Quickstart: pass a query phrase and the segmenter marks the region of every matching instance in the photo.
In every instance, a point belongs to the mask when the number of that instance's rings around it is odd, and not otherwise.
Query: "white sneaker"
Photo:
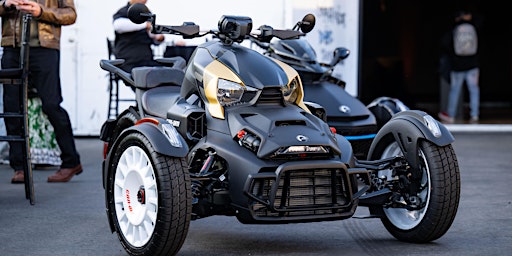
[[[470,123],[478,123],[479,121],[479,117],[477,116],[472,116],[470,119]]]
[[[453,124],[454,122],[454,118],[449,116],[448,114],[444,112],[440,112],[439,114],[438,112],[438,116],[440,120],[444,123]]]

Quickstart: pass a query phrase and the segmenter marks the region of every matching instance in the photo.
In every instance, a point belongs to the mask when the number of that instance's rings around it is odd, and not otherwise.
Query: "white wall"
[[[128,2],[127,0],[75,0],[78,14],[77,21],[74,25],[63,27],[61,59],[61,74],[64,100],[63,106],[69,112],[75,135],[87,136],[99,134],[101,126],[107,118],[108,98],[108,73],[99,67],[99,60],[108,58],[106,42],[107,37],[113,39],[112,16],[117,10]],[[258,1],[234,0],[213,1],[209,0],[189,0],[178,3],[167,0],[148,0],[147,6],[156,15],[157,24],[174,25],[179,25],[185,22],[194,22],[200,26],[203,31],[216,28],[218,19],[224,14],[246,16],[252,17],[254,30],[264,24],[279,28],[290,28],[310,10],[317,15],[317,30],[331,29],[335,35],[333,44],[319,44],[312,42],[314,46],[318,45],[321,52],[330,52],[337,46],[347,46],[353,53],[343,66],[344,72],[352,65],[357,69],[356,44],[352,41],[358,34],[350,32],[350,37],[345,35],[348,26],[352,31],[357,29],[353,27],[352,15],[345,16],[345,22],[338,31],[339,24],[333,23],[332,19],[323,17],[318,11],[318,7],[330,3],[336,11],[345,13],[352,12],[358,16],[358,6],[354,7],[358,1],[348,0],[317,1],[305,0],[262,0]],[[170,44],[174,41],[183,39],[172,35],[166,35],[166,43]],[[122,97],[133,97],[130,89],[123,86]],[[352,75],[339,75],[345,80],[356,85],[353,81]],[[193,45],[203,42],[205,39],[194,39],[186,43]],[[311,34],[311,40],[318,41],[318,36]],[[121,108],[126,108],[126,103]]]
[[[336,66],[333,75],[347,82],[346,91],[352,95],[357,97],[358,75],[359,28],[359,1],[349,0],[320,0],[316,1],[306,0],[291,0],[293,4],[293,20],[299,20],[308,12],[314,14],[316,18],[316,24],[314,30],[307,34],[306,38],[316,51],[319,61],[327,63],[331,61],[333,54],[333,50],[338,47],[346,47],[351,51],[350,56]]]

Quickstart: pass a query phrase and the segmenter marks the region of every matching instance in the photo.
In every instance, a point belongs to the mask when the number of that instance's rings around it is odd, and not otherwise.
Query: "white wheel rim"
[[[155,228],[158,210],[158,194],[156,177],[151,163],[146,153],[140,147],[132,146],[123,151],[118,163],[114,179],[114,201],[117,220],[122,234],[125,238],[127,242],[136,247],[144,246],[151,237]],[[144,192],[142,197],[140,191]]]
[[[410,211],[406,209],[402,208],[384,208],[384,212],[390,222],[395,226],[403,230],[409,230],[417,226],[423,219],[427,211],[430,197],[431,184],[430,181],[430,172],[425,156],[420,149],[420,162],[424,162],[422,170],[423,173],[421,183],[424,187],[422,191],[418,194],[422,201],[426,203],[425,207],[419,210]],[[381,159],[382,159],[394,156],[403,155],[403,154],[398,144],[394,142],[387,147],[383,153]]]

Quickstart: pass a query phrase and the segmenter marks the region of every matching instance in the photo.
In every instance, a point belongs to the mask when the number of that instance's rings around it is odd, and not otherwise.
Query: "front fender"
[[[106,187],[106,181],[108,173],[107,173],[113,157],[115,150],[123,139],[125,137],[129,134],[135,132],[141,133],[148,139],[155,150],[157,152],[164,155],[176,157],[184,157],[188,154],[189,148],[186,142],[174,127],[164,119],[156,118],[151,118],[147,119],[142,119],[139,123],[124,130],[113,143],[103,163],[103,186]],[[179,143],[171,143],[171,140],[172,140]],[[150,120],[155,120],[158,122],[153,122]],[[173,139],[169,138],[173,136]]]
[[[379,130],[370,147],[368,157],[373,160],[377,158],[382,151],[383,147],[387,146],[391,140],[396,141],[399,145],[407,160],[411,166],[417,166],[418,160],[418,142],[420,139],[429,141],[439,146],[445,146],[450,144],[454,141],[454,137],[444,125],[440,123],[425,112],[417,110],[406,110],[396,114]]]
[[[124,137],[124,133],[130,133],[135,131],[140,133],[144,135],[149,140],[155,151],[161,154],[176,157],[185,157],[187,154],[189,149],[186,142],[174,127],[170,123],[166,122],[161,122],[157,125],[149,122],[140,123],[127,129],[122,133],[121,137]],[[170,140],[174,140],[179,143],[174,145]]]

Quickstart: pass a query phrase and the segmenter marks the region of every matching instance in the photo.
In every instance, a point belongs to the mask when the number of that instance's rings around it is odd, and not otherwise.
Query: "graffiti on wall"
[[[317,29],[318,37],[319,51],[318,55],[319,60],[328,61],[332,58],[332,50],[338,46],[331,45],[338,41],[335,38],[335,28],[337,31],[341,27],[346,29],[346,13],[342,10],[340,6],[334,5],[336,6],[319,8],[318,11],[318,22],[319,28]]]
[[[332,59],[334,50],[339,47],[344,47],[350,50],[351,54],[348,58],[339,63],[333,71],[333,76],[343,80],[347,83],[346,91],[357,97],[358,79],[358,61],[359,57],[357,56],[359,45],[359,5],[360,1],[346,0],[333,0],[329,1],[307,1],[310,5],[307,6],[301,5],[294,9],[293,14],[293,20],[301,20],[305,13],[311,13],[315,15],[316,21],[314,30],[308,34],[305,38],[312,46],[316,53],[318,62],[329,63]]]

